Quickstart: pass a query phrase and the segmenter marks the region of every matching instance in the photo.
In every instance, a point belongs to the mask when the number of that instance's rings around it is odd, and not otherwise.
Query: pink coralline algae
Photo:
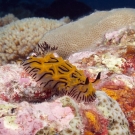
[[[40,98],[40,101],[45,99],[49,96],[49,92],[47,93],[45,93],[31,77],[18,65],[12,64],[8,64],[0,67],[0,72],[2,73],[0,77],[0,86],[1,84],[0,91],[0,99],[5,100],[3,101],[14,102],[19,102],[24,100],[29,101],[39,101]]]
[[[110,134],[117,133],[124,133],[128,134],[129,130],[128,123],[126,119],[117,102],[109,97],[103,92],[99,91],[96,92],[97,96],[97,100],[94,102],[90,104],[78,103],[71,98],[67,96],[62,97],[52,101],[52,102],[33,103],[29,103],[25,101],[18,103],[10,103],[3,101],[0,100],[0,130],[1,128],[0,133],[6,135],[39,135],[50,134],[55,133],[53,134],[68,135],[72,134],[81,135],[93,134],[98,135],[108,135],[109,132]],[[115,128],[117,129],[119,130],[115,130]]]
[[[57,100],[56,102],[50,103],[45,102],[40,104],[39,103],[35,104],[30,104],[26,102],[22,102],[19,104],[10,104],[6,102],[2,101],[0,101],[0,108],[2,115],[0,118],[0,134],[7,135],[32,135],[36,134],[39,130],[47,126],[49,126],[58,130],[56,131],[60,131],[64,129],[69,127],[69,122],[74,118],[74,114],[71,108],[69,107],[62,107],[62,103],[61,102]],[[10,114],[6,114],[9,110]]]

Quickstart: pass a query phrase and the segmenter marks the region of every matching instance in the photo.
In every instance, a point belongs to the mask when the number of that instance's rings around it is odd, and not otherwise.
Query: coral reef
[[[135,101],[134,97],[135,91],[135,77],[134,73],[135,65],[135,55],[134,51],[135,37],[135,29],[132,24],[127,27],[125,27],[105,34],[102,42],[95,46],[95,48],[85,52],[81,52],[71,55],[68,60],[79,68],[85,70],[86,75],[90,77],[91,82],[99,72],[101,72],[101,76],[100,81],[95,84],[95,88],[104,91],[110,96],[114,99],[118,101],[122,110],[126,116],[128,120],[131,133],[135,135],[135,126],[134,121],[135,117],[134,113],[135,107],[134,103]]]
[[[117,134],[122,135],[128,135],[130,134],[128,121],[127,120],[118,103],[107,95],[106,93],[101,91],[97,91],[96,93],[97,97],[97,101],[94,103],[90,105],[84,105],[86,106],[81,105],[80,109],[84,108],[83,109],[83,115],[82,115],[84,123],[85,123],[84,130],[84,134],[87,135],[91,134],[98,135],[112,135]]]
[[[4,101],[0,101],[0,107],[1,111],[0,120],[0,129],[1,127],[0,133],[3,134],[16,135],[21,134],[30,134],[35,135],[33,134],[40,135],[47,134],[72,135],[83,135],[89,134],[102,135],[108,135],[108,133],[111,135],[117,134],[121,135],[125,135],[129,134],[128,122],[120,108],[117,102],[112,99],[105,94],[104,92],[98,91],[97,92],[97,101],[86,105],[82,103],[80,105],[71,98],[67,96],[66,96],[56,99],[52,102],[45,102],[34,104],[26,102],[25,102],[10,104]],[[121,128],[123,129],[121,132]]]
[[[0,103],[1,109],[2,111],[4,107],[5,108],[4,111],[0,112],[2,113],[2,117],[0,117],[0,133],[3,134],[13,135],[11,134],[18,135],[22,134],[20,135],[26,134],[26,135],[30,134],[33,135],[37,133],[41,129],[45,127],[50,127],[49,133],[50,131],[51,133],[51,129],[57,129],[57,132],[59,132],[66,129],[66,128],[70,127],[70,123],[72,123],[77,124],[77,121],[77,120],[74,119],[74,113],[70,107],[62,107],[62,104],[60,100],[59,99],[51,103],[46,102],[39,104],[30,104],[26,102],[22,102],[18,104],[12,104],[10,105],[4,101]],[[11,115],[6,113],[10,111]],[[81,124],[82,123],[78,123],[79,124]],[[78,129],[77,129],[78,131],[80,130]]]
[[[64,57],[66,57],[75,52],[84,50],[88,49],[96,44],[96,43],[101,41],[104,34],[109,31],[117,29],[130,24],[134,23],[135,19],[135,9],[125,8],[121,9],[116,9],[109,11],[98,11],[88,16],[86,16],[74,22],[70,23],[66,25],[51,31],[50,31],[44,35],[44,36],[40,41],[39,43],[41,44],[44,42],[45,42],[50,45],[58,47],[57,53],[61,56]]]
[[[126,8],[122,9],[117,9],[109,11],[98,11],[90,15],[73,22],[66,24],[70,21],[67,17],[60,20],[54,20],[42,18],[28,18],[20,20],[17,20],[0,28],[0,65],[7,64],[0,67],[0,134],[5,135],[42,135],[44,134],[65,135],[126,135],[135,134],[135,97],[134,99],[135,91],[135,26],[134,28],[135,22],[134,9],[129,9]],[[70,56],[67,60],[79,69],[83,70],[87,78],[93,85],[96,90],[96,99],[91,103],[78,102],[71,97],[67,96],[54,96],[50,98],[51,93],[49,88],[47,92],[29,75],[23,70],[19,63],[19,60],[24,58],[30,54],[38,42],[42,44],[44,41],[53,48],[58,48],[58,54],[64,57]],[[95,79],[100,72],[101,74],[99,81],[94,82]],[[71,55],[69,55],[74,52],[78,52]]]
[[[102,92],[98,91],[97,93],[98,101],[99,99],[98,105],[99,111],[100,109],[105,116],[106,116],[109,121],[108,133],[111,135],[112,135],[116,134],[121,135],[123,134],[128,135],[130,134],[128,121],[127,120],[118,103],[116,103],[118,102],[114,100],[107,96],[108,95]]]
[[[2,112],[0,119],[0,133],[2,134],[7,133],[8,135],[15,134],[13,135],[26,134],[30,134],[34,135],[35,134],[39,135],[43,134],[42,131],[46,134],[47,132],[51,133],[56,132],[62,134],[60,135],[73,134],[79,135],[81,134],[82,124],[81,120],[79,116],[79,112],[78,110],[74,112],[74,105],[71,104],[70,106],[65,104],[63,105],[63,100],[67,100],[73,102],[69,97],[63,97],[61,100],[61,98],[49,103],[48,102],[33,104],[28,104],[27,102],[23,102],[18,104],[11,104],[11,105],[3,101],[1,101],[0,105]],[[10,112],[10,114],[7,113]]]
[[[9,24],[5,26],[0,28],[0,65],[16,60],[19,58],[23,58],[27,56],[32,51],[34,47],[39,41],[46,32],[60,26],[65,24],[65,22],[56,20],[41,18],[25,18],[27,19],[18,20]]]
[[[134,91],[135,89],[133,88],[127,87],[130,86],[132,87],[134,83],[133,80],[134,78],[126,76],[122,75],[124,76],[121,75],[121,77],[118,75],[116,75],[114,76],[118,78],[115,78],[115,81],[113,77],[111,78],[110,76],[104,85],[102,85],[102,90],[106,92],[109,95],[116,100],[117,100],[126,116],[127,120],[128,118],[131,133],[135,134],[134,127],[135,127],[134,124],[134,108],[135,110],[134,101],[135,103],[134,97],[135,91]],[[116,79],[119,78],[119,80]],[[120,79],[123,78],[125,79]],[[124,86],[125,83],[125,88]],[[108,81],[108,85],[107,83]]]
[[[71,107],[74,113],[74,117],[70,122],[71,126],[67,129],[63,130],[59,130],[61,135],[70,134],[80,134],[83,132],[82,134],[91,133],[95,134],[96,135],[101,134],[107,135],[107,133],[113,134],[113,132],[117,132],[125,134],[129,132],[128,127],[128,123],[117,102],[108,97],[106,94],[100,91],[96,91],[97,98],[95,101],[88,104],[81,103],[79,104],[75,101],[69,97],[67,96],[60,98],[59,101],[61,102],[63,107]],[[6,116],[11,115],[12,110],[13,112],[19,109],[11,109],[16,107],[17,106],[21,107],[24,103],[23,107],[25,110],[30,109],[31,105],[32,104],[28,105],[28,103],[24,102],[17,104],[13,102],[19,102],[24,100],[26,101],[30,101],[32,102],[45,100],[49,96],[48,93],[44,92],[38,85],[21,67],[14,64],[9,64],[0,67],[0,72],[5,74],[0,75],[0,86],[1,84],[0,93],[0,99],[3,100],[14,103],[15,104],[9,104],[5,106],[1,105],[0,117],[1,116]],[[45,111],[47,110],[49,111],[49,108],[47,108],[43,105],[46,104],[51,106],[54,107],[54,105],[57,109],[53,112],[47,112],[46,111],[47,115],[52,115],[52,113],[55,115],[55,117],[49,119],[52,121],[59,122],[58,126],[64,126],[62,123],[66,121],[61,121],[54,118],[58,118],[63,117],[61,113],[65,114],[61,108],[56,106],[57,105],[53,101],[52,103],[48,102],[43,102],[32,106],[34,111],[34,116],[36,115],[37,116],[42,115],[41,119],[44,120],[42,113],[42,112],[40,114],[39,108],[45,108],[41,111]],[[58,128],[53,127],[53,125],[49,127],[44,125],[45,126],[42,126],[40,131],[38,131],[37,135],[39,135],[42,133],[56,133],[58,132]],[[124,127],[124,131],[119,130],[121,131],[115,129],[121,129],[121,121],[124,120],[124,122],[122,126]],[[81,129],[76,128],[78,123],[83,123],[83,126],[81,126],[80,125]],[[68,113],[67,117],[68,119],[70,115]],[[31,119],[35,119],[31,115]],[[22,115],[24,115],[24,112],[22,112]],[[8,119],[7,122],[8,123],[10,119]],[[22,128],[26,129],[26,126]],[[27,117],[30,117],[30,113],[29,115]],[[11,121],[15,121],[13,120],[11,119]],[[26,116],[25,117],[24,119],[26,119]],[[12,125],[14,126],[13,122]],[[27,111],[30,112],[32,111]],[[116,121],[119,120],[118,122]],[[84,131],[81,130],[83,129]]]
[[[134,118],[135,118],[134,112],[135,108],[135,101],[134,96],[135,94],[134,77],[123,75],[114,74],[116,75],[114,76],[112,76],[108,77],[102,85],[103,86],[100,86],[102,90],[103,91],[104,91],[111,97],[116,100],[117,100],[129,123],[131,133],[134,134],[135,132]]]
[[[0,18],[0,27],[1,27],[10,23],[19,19],[12,14],[8,14],[4,16],[5,17]]]

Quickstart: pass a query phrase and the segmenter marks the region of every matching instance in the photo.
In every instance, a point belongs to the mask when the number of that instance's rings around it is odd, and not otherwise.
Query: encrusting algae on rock
[[[12,118],[17,119],[19,123],[17,123],[18,126],[16,126],[12,129],[7,125],[2,126],[1,133],[6,133],[7,131],[9,135],[11,131],[15,135],[19,134],[14,132],[25,132],[27,134],[35,132],[39,135],[42,133],[58,133],[62,135],[68,134],[75,133],[78,135],[82,135],[86,133],[92,133],[96,135],[100,134],[107,135],[108,133],[113,134],[113,132],[125,133],[126,134],[129,132],[128,123],[126,119],[120,108],[117,102],[113,100],[104,93],[99,91],[95,91],[97,96],[96,100],[88,104],[80,103],[79,104],[71,98],[67,96],[60,98],[54,102],[52,97],[52,102],[44,102],[35,104],[31,104],[26,102],[18,103],[14,103],[6,107],[3,111],[3,107],[2,108],[0,120],[3,121],[3,116],[6,117],[12,114]],[[6,77],[9,76],[4,85],[4,81],[2,85],[9,86],[4,88],[5,92],[3,96],[3,90],[2,88],[0,96],[2,100],[6,100],[11,102],[15,102],[23,100],[30,101],[35,101],[35,99],[40,99],[40,97],[45,99],[49,97],[45,97],[41,95],[45,93],[35,85],[38,84],[30,77],[22,72],[25,71],[20,68],[22,67],[15,68],[16,65],[6,65],[2,67],[6,70],[8,70],[15,74],[13,78],[16,81],[12,82],[12,75],[8,74],[5,74]],[[23,124],[23,130],[19,128],[22,120],[26,125],[31,124],[28,121],[34,122],[36,119],[36,123],[38,122],[40,126],[37,127],[33,126],[29,127],[29,131]],[[70,112],[73,119],[68,123],[61,120],[63,117],[69,119]],[[115,127],[121,130],[121,123],[120,118],[123,122],[124,119],[124,131],[118,130],[115,131]],[[113,119],[117,121],[116,113],[119,118],[118,119],[120,124],[114,125]],[[11,96],[13,94],[8,95],[7,93],[11,92],[16,94],[16,98]],[[69,128],[64,128],[63,122],[68,124]],[[7,103],[3,101],[1,105],[5,107]],[[80,128],[76,128],[78,124],[81,124]],[[65,106],[70,108],[64,111]],[[13,125],[16,125],[15,120],[13,123]],[[15,67],[11,70],[11,66]],[[112,130],[112,126],[114,126],[114,130]],[[33,87],[35,87],[35,92],[34,91]],[[22,77],[20,73],[23,73]],[[12,86],[15,83],[15,87]],[[90,125],[91,129],[90,127],[86,125]],[[9,98],[10,95],[10,100]],[[60,102],[60,107],[59,105]],[[34,127],[34,132],[33,130]]]
[[[97,97],[97,101],[95,101],[86,106],[87,105],[80,105],[79,109],[78,107],[78,103],[69,97],[64,97],[60,100],[63,104],[63,107],[66,106],[72,107],[71,108],[74,113],[74,115],[76,118],[74,120],[76,124],[77,120],[80,124],[81,123],[84,121],[83,127],[82,125],[80,130],[72,125],[70,129],[66,129],[62,131],[60,131],[61,135],[65,135],[65,133],[70,135],[70,133],[74,133],[75,131],[73,130],[77,130],[78,134],[81,135],[82,129],[86,129],[84,131],[85,134],[85,131],[90,132],[91,132],[96,135],[96,132],[98,134],[100,131],[100,134],[104,132],[107,135],[108,132],[113,133],[112,130],[113,123],[112,119],[115,119],[116,121],[116,117],[114,111],[116,109],[119,114],[120,112],[120,115],[116,114],[123,120],[125,119],[125,123],[127,123],[124,127],[125,129],[123,132],[129,132],[128,127],[128,123],[126,119],[121,113],[119,109],[118,111],[118,107],[116,104],[116,108],[113,107],[114,103],[113,101],[112,104],[112,106],[111,104],[109,100],[108,101],[109,98],[106,99],[106,103],[102,93],[101,94],[97,91],[96,93]],[[55,109],[57,109],[53,112],[53,109],[51,113],[49,110],[49,108],[45,108],[51,104],[49,101],[48,104],[46,107],[43,104],[46,104],[47,102],[42,102],[44,103],[39,103],[34,106],[32,106],[33,108],[34,114],[39,120],[39,117],[44,124],[46,117],[46,112],[49,117],[50,122],[54,122],[54,126],[58,121],[60,121],[59,125],[62,121],[58,120],[64,116],[65,118],[65,112],[61,111],[64,110],[60,107],[56,106],[56,105],[53,101],[51,106]],[[2,111],[2,118],[0,118],[2,121],[3,115],[4,117],[3,113],[7,115],[4,116],[12,115],[11,114],[16,112],[17,108],[17,105],[20,106],[21,110],[21,114],[23,119],[23,122],[27,121],[29,116],[30,117],[32,114],[30,110],[31,106],[31,105],[27,108],[30,115],[27,114],[27,118],[26,116],[24,117],[25,114],[22,109],[26,110],[26,104],[23,104],[25,105],[21,107],[20,105],[24,103],[19,103],[10,107],[10,110],[9,108],[7,113],[6,110]],[[50,125],[49,124],[48,129],[50,127],[49,133],[53,131],[58,132],[58,130],[55,126],[55,128]],[[90,126],[91,124],[91,128],[87,127],[88,126],[85,127],[87,120]],[[116,128],[114,126],[114,130],[117,129],[119,127],[120,129],[120,125],[116,125]],[[5,129],[7,132],[7,128],[5,125],[1,131],[1,132]],[[35,96],[33,99],[34,101],[34,98],[38,98],[38,95],[35,94]],[[69,110],[67,113],[67,118],[69,118]],[[78,111],[79,113],[81,109],[81,112],[85,112],[78,115]],[[32,122],[35,118],[36,117],[31,117]],[[24,127],[25,130],[28,135],[27,128]],[[40,131],[45,131],[46,133],[46,128],[45,128]],[[92,115],[85,115],[83,115],[87,113]],[[97,110],[93,109],[98,106]],[[32,130],[33,129],[31,128],[29,132],[32,132]],[[20,115],[19,114],[18,121],[20,119]],[[109,104],[111,108],[109,109],[108,110]],[[14,129],[9,129],[13,132]],[[53,114],[55,117],[52,116],[52,112],[54,113]],[[56,116],[58,119],[57,121],[55,118]],[[49,121],[48,120],[46,124],[48,124]],[[28,100],[29,101],[30,100],[26,98],[26,100]],[[42,112],[41,109],[40,109],[38,109],[39,108],[42,108]],[[32,128],[37,128],[35,126]],[[17,129],[22,131],[22,129]],[[112,108],[112,112],[111,114],[111,110]],[[107,122],[109,119],[109,123]],[[36,107],[37,109],[37,111],[36,112]],[[57,107],[55,108],[53,106]],[[56,113],[57,111],[58,113],[58,114]],[[66,122],[64,121],[63,121],[64,123]],[[60,126],[61,125],[57,126],[60,127]],[[118,132],[118,131],[119,130],[115,131]],[[42,91],[41,94],[42,96]],[[45,111],[48,110],[47,112]],[[109,124],[110,126],[107,125]],[[119,131],[120,132],[121,134],[121,131]],[[45,112],[45,116],[44,114]],[[85,122],[84,120],[85,118]],[[108,128],[109,126],[109,130]]]
[[[95,49],[87,51],[76,53],[69,57],[69,61],[70,61],[80,69],[83,69],[90,78],[94,78],[97,74],[99,72],[101,72],[101,78],[100,80],[95,86],[96,89],[100,89],[105,92],[119,103],[121,108],[125,115],[128,120],[131,133],[131,134],[135,134],[135,126],[134,121],[135,117],[134,112],[135,108],[134,104],[135,102],[134,98],[135,92],[135,76],[134,72],[135,66],[135,55],[134,51],[135,37],[135,31],[134,24],[125,27],[105,34],[102,42],[95,46]],[[102,57],[102,56],[106,56],[107,57]]]
[[[74,100],[68,96],[64,96],[55,100],[51,102],[36,103],[36,104],[25,102],[18,103],[18,104],[14,103],[10,104],[6,102],[0,100],[0,107],[3,106],[1,109],[0,126],[0,132],[1,134],[16,135],[23,134],[42,135],[50,133],[54,134],[53,133],[61,135],[87,135],[87,133],[97,135],[108,135],[108,133],[112,135],[115,133],[121,134],[122,133],[125,135],[129,134],[128,123],[117,102],[112,99],[105,94],[105,93],[98,91],[97,92],[97,101],[90,104],[85,105],[84,103],[79,104]],[[115,114],[115,112],[117,114],[117,118]],[[114,108],[112,107],[110,106],[114,106]],[[123,129],[121,132],[121,128]],[[4,107],[4,112],[3,110]]]

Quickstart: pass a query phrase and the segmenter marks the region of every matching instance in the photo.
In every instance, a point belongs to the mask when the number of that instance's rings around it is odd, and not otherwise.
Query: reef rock
[[[128,122],[120,108],[117,102],[112,99],[109,97],[103,92],[97,91],[97,100],[94,102],[88,105],[82,104],[84,103],[79,104],[76,102],[71,98],[67,96],[62,97],[57,99],[52,102],[45,102],[34,104],[26,102],[25,102],[10,104],[4,101],[0,101],[0,132],[1,134],[16,135],[24,134],[29,135],[29,134],[34,135],[55,134],[66,135],[75,135],[73,134],[80,135],[93,134],[97,135],[101,134],[108,135],[108,133],[111,135],[117,134],[121,135],[125,135],[129,134]]]

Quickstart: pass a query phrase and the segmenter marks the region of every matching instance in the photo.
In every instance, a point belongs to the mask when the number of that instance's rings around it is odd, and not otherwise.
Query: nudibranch
[[[53,53],[47,53],[46,55],[42,56],[30,56],[29,58],[22,62],[22,65],[24,69],[37,83],[46,91],[49,89],[51,90],[51,95],[55,95],[53,94],[60,95],[68,95],[80,102],[82,101],[83,102],[88,103],[92,101],[96,98],[95,91],[95,90],[91,82],[90,83],[88,77],[86,77],[83,71],[84,70],[79,70],[67,60],[63,60],[63,58],[61,57],[55,57]],[[46,43],[46,49],[50,49],[48,45]],[[55,50],[57,48],[52,48],[52,50]]]

